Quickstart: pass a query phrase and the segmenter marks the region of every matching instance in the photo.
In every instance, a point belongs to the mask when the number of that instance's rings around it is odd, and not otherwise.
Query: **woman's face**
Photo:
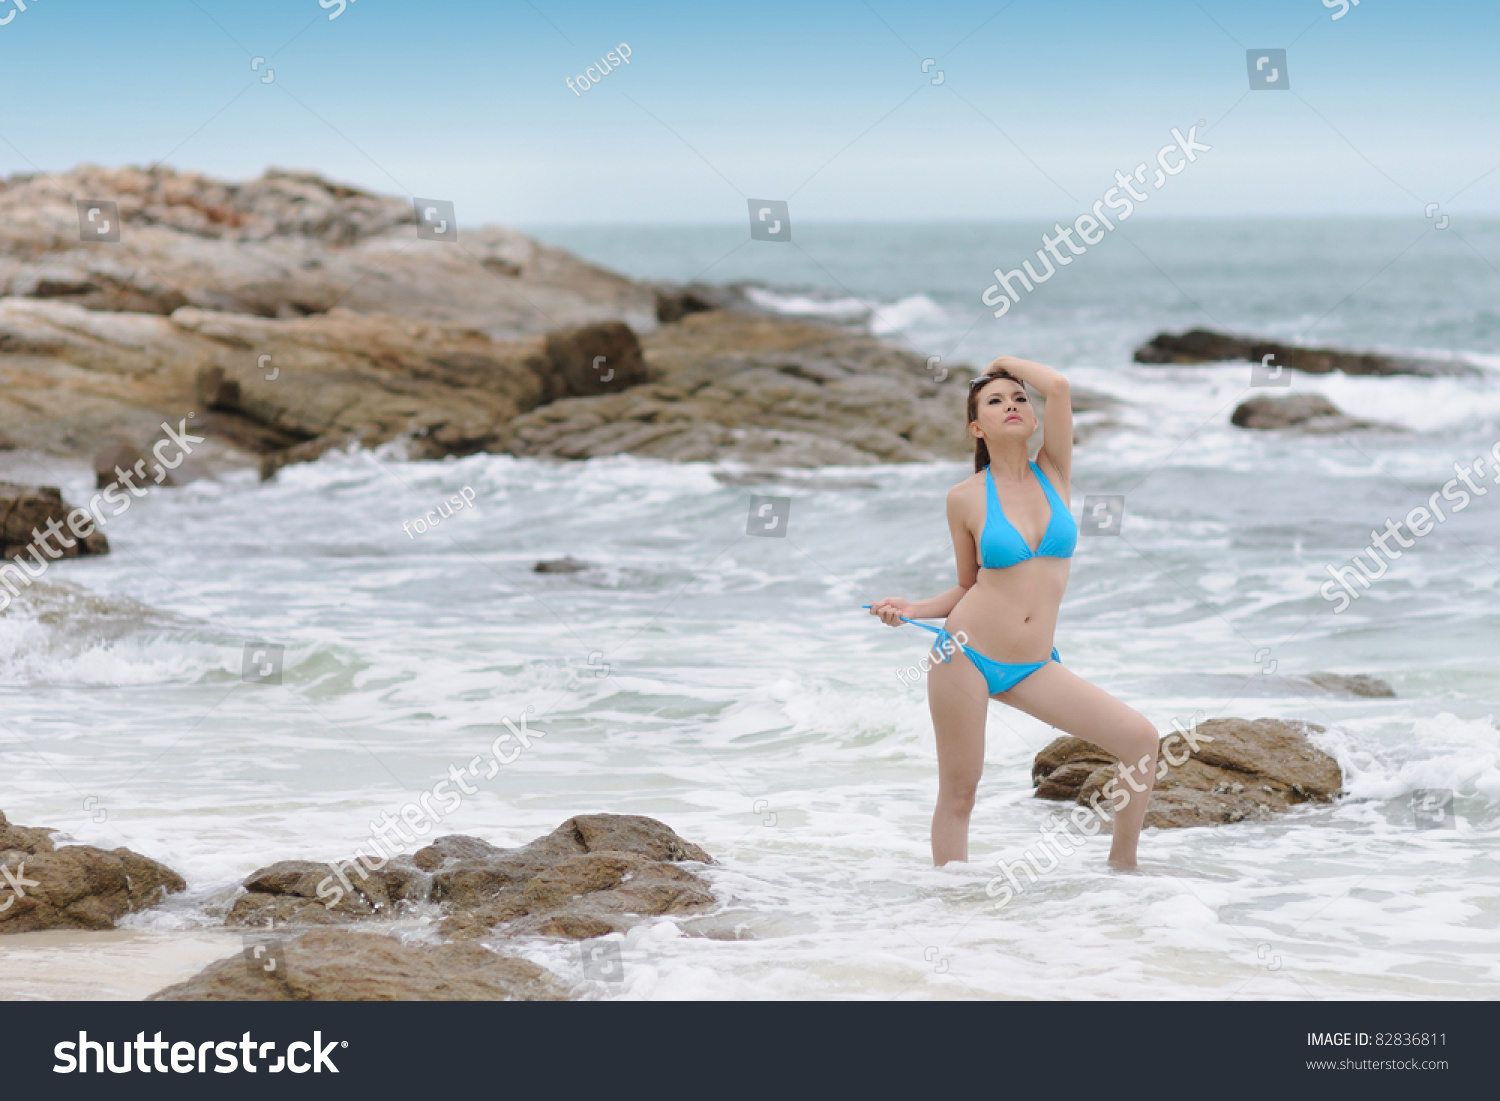
[[[1008,379],[999,379],[983,386],[978,396],[975,421],[969,427],[975,438],[982,436],[992,441],[1012,436],[1025,440],[1036,430],[1038,422],[1025,388],[1021,383]]]

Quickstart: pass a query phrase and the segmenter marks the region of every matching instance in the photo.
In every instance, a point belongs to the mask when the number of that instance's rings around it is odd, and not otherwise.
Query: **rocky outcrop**
[[[53,558],[46,548],[59,553],[61,558],[75,558],[81,555],[101,555],[109,552],[108,538],[96,528],[86,511],[73,509],[64,501],[58,488],[47,486],[22,486],[0,482],[0,569],[6,565],[5,560],[27,553],[29,563],[36,569],[35,556],[45,562]],[[37,532],[45,538],[45,544],[32,555],[26,548],[37,541]],[[73,516],[75,527],[68,527],[68,517],[76,512],[81,514]],[[51,533],[60,529],[61,537]]]
[[[1476,376],[1483,373],[1475,366],[1459,360],[1432,359],[1307,347],[1229,335],[1209,330],[1195,329],[1179,334],[1162,332],[1134,351],[1135,362],[1146,364],[1192,364],[1243,360],[1258,363],[1263,362],[1315,374],[1337,371],[1352,375]]]
[[[520,958],[501,955],[474,943],[407,945],[384,935],[323,928],[286,941],[265,943],[257,956],[252,950],[214,963],[189,980],[158,991],[148,1001],[555,1001],[567,999],[570,988],[545,968]]]
[[[300,317],[341,308],[486,329],[504,337],[528,335],[609,319],[653,317],[657,303],[653,291],[502,227],[469,227],[459,210],[457,241],[421,240],[412,203],[324,180],[315,174],[270,170],[257,179],[234,184],[164,167],[109,169],[83,165],[70,173],[12,176],[0,186],[0,294],[69,302],[95,309],[169,315],[181,306],[267,317]],[[85,240],[77,199],[116,203],[118,239]]]
[[[1331,801],[1342,790],[1342,774],[1335,760],[1312,746],[1306,735],[1324,730],[1315,724],[1268,720],[1221,719],[1204,722],[1194,728],[1191,739],[1176,730],[1160,740],[1158,776],[1148,807],[1144,825],[1163,829],[1267,819],[1298,804]],[[1109,808],[1111,785],[1117,783],[1115,758],[1080,738],[1062,737],[1049,744],[1034,759],[1032,777],[1038,798],[1063,800]]]
[[[681,461],[733,460],[798,467],[963,458],[973,447],[964,434],[965,381],[960,370],[938,385],[921,358],[864,335],[799,321],[723,310],[693,312],[642,340],[651,381],[620,393],[555,401],[516,419],[507,449],[516,454],[578,459],[625,453]]]
[[[1248,399],[1237,406],[1231,416],[1231,423],[1239,427],[1253,429],[1291,429],[1303,434],[1334,434],[1350,430],[1377,429],[1388,431],[1405,431],[1399,427],[1347,417],[1323,395],[1307,393],[1282,396],[1261,395]]]
[[[591,324],[536,338],[497,340],[477,330],[336,309],[316,317],[279,320],[183,307],[169,318],[97,313],[68,303],[0,300],[0,354],[0,423],[32,447],[106,448],[91,454],[102,485],[121,457],[142,455],[161,435],[160,424],[195,414],[194,431],[207,439],[177,481],[211,469],[224,453],[256,458],[265,473],[352,442],[371,447],[406,436],[413,459],[504,449],[516,416],[544,402],[569,395],[614,393],[644,380],[647,371],[635,333],[619,321]]]
[[[627,453],[670,460],[734,461],[765,469],[964,458],[972,450],[964,427],[965,370],[952,363],[939,383],[922,358],[856,330],[768,314],[747,288],[637,284],[501,227],[459,228],[457,241],[422,240],[409,205],[302,173],[272,171],[257,180],[234,184],[163,168],[108,170],[87,166],[52,178],[12,177],[0,186],[0,435],[22,447],[83,457],[104,480],[120,457],[140,456],[159,436],[158,425],[190,416],[204,442],[173,483],[236,467],[258,467],[264,475],[339,448],[401,442],[400,454],[419,459],[488,451],[568,460]],[[1110,426],[1098,418],[1109,401],[1075,391],[1078,439]],[[120,239],[85,234],[74,196],[93,201]]]
[[[14,826],[0,812],[0,865],[8,872],[0,882],[0,935],[51,929],[109,930],[121,916],[155,905],[168,894],[184,890],[184,880],[168,867],[123,847],[108,851],[85,845],[56,846],[50,829]]]
[[[1365,698],[1396,698],[1396,692],[1388,682],[1376,677],[1362,674],[1352,675],[1329,673],[1313,673],[1302,679],[1308,683],[1333,694]]]
[[[536,934],[581,939],[627,929],[643,917],[698,911],[714,902],[709,886],[683,862],[712,863],[708,854],[654,819],[639,816],[588,815],[572,818],[548,835],[519,848],[501,849],[475,838],[456,835],[440,838],[408,858],[395,858],[374,871],[353,861],[339,865],[287,860],[253,873],[231,908],[228,924],[249,927],[345,923],[398,913],[403,904],[434,903],[444,914],[443,933],[458,939],[500,934]]]

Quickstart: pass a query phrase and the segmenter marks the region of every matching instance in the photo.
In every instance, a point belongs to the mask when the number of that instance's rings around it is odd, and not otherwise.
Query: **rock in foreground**
[[[0,934],[22,933],[48,929],[110,929],[123,915],[156,905],[165,895],[185,889],[184,880],[168,867],[123,847],[108,851],[84,845],[56,847],[49,829],[12,826],[0,811],[0,863],[9,873],[0,884]]]
[[[1195,329],[1181,334],[1160,333],[1134,351],[1135,362],[1146,364],[1192,364],[1243,360],[1290,368],[1316,374],[1338,371],[1351,375],[1477,376],[1483,373],[1475,366],[1460,361],[1423,358],[1305,347],[1230,335],[1209,330]]]
[[[475,838],[458,835],[441,837],[409,858],[398,857],[375,869],[348,860],[341,866],[301,861],[283,861],[249,876],[227,919],[230,925],[279,927],[284,925],[339,924],[392,914],[404,904],[436,903],[446,914],[442,932],[456,938],[482,937],[496,931],[509,935],[538,934],[580,939],[626,930],[643,917],[702,910],[715,900],[706,883],[682,862],[712,863],[711,856],[658,821],[642,816],[588,815],[571,818],[551,834],[518,848],[502,849]]]
[[[64,501],[58,488],[49,486],[23,486],[0,482],[0,558],[13,558],[21,553],[45,562],[53,559],[47,548],[65,558],[108,553],[109,545],[106,536],[96,529],[87,511],[70,508]],[[36,539],[37,532],[46,538],[46,544],[34,552],[27,549]],[[67,527],[68,516],[75,513],[76,530]],[[60,530],[60,537],[52,532]]]
[[[554,1001],[567,999],[570,990],[548,970],[523,959],[499,955],[477,944],[406,945],[383,935],[324,928],[284,942],[267,941],[258,959],[246,953],[215,962],[188,981],[165,988],[146,999],[153,1001],[464,1001],[485,1000]]]
[[[1265,819],[1305,802],[1329,802],[1342,790],[1342,774],[1335,760],[1311,745],[1306,734],[1324,730],[1314,724],[1268,719],[1223,719],[1204,722],[1192,731],[1192,745],[1184,734],[1175,731],[1161,739],[1158,755],[1158,777],[1148,808],[1144,825],[1163,829],[1233,823],[1247,819]],[[1116,783],[1116,760],[1089,742],[1065,736],[1046,746],[1035,758],[1032,776],[1038,798],[1073,800],[1088,807],[1100,795],[1099,806],[1109,808],[1109,785]]]

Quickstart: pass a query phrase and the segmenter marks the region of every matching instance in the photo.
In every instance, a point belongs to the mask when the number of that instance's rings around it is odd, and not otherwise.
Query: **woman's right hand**
[[[871,607],[871,614],[879,617],[884,624],[895,627],[902,625],[902,617],[912,618],[910,614],[912,607],[911,602],[898,598],[888,598],[874,602]]]

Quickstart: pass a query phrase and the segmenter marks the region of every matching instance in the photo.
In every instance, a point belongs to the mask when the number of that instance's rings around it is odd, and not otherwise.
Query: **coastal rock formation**
[[[1371,375],[1476,376],[1482,374],[1479,368],[1459,360],[1428,359],[1307,347],[1229,335],[1209,330],[1195,329],[1179,334],[1160,332],[1134,352],[1135,362],[1146,364],[1191,364],[1242,360],[1290,368],[1316,374],[1338,371],[1352,375]]]
[[[168,867],[123,847],[108,851],[84,845],[56,846],[50,829],[13,826],[0,811],[0,864],[9,872],[0,883],[0,935],[50,929],[109,929],[123,915],[156,905],[165,895],[185,889],[184,880]]]
[[[1389,431],[1405,431],[1399,427],[1347,417],[1323,395],[1308,393],[1281,396],[1261,395],[1248,399],[1237,406],[1231,416],[1231,423],[1239,427],[1253,429],[1292,429],[1305,434],[1330,434],[1359,429],[1383,429]]]
[[[181,306],[265,317],[298,317],[324,313],[335,307],[484,329],[501,338],[528,335],[610,319],[655,320],[654,291],[505,228],[467,226],[459,210],[457,241],[420,240],[412,203],[328,181],[315,174],[270,169],[259,178],[235,184],[165,167],[108,169],[86,165],[65,174],[12,176],[0,185],[0,295],[56,300],[102,310],[169,315]],[[117,234],[97,234],[100,218],[86,226],[75,199],[116,203]]]
[[[679,461],[737,460],[800,467],[963,458],[973,448],[963,432],[965,389],[961,371],[938,385],[920,357],[868,336],[796,320],[723,310],[695,311],[645,337],[643,346],[652,381],[614,394],[558,400],[515,419],[507,449],[516,454],[578,459],[625,453]]]
[[[152,1001],[554,1001],[567,999],[570,989],[548,970],[521,958],[499,955],[477,944],[408,945],[379,934],[322,928],[290,940],[265,942],[258,957],[250,951],[213,963],[188,981],[162,989],[146,999]]]
[[[0,568],[17,555],[28,554],[29,563],[33,558],[25,548],[37,541],[35,532],[47,536],[45,546],[36,552],[45,561],[51,558],[45,547],[61,552],[61,558],[75,558],[81,555],[101,555],[110,552],[107,537],[95,528],[86,511],[73,509],[64,501],[58,488],[47,486],[22,486],[0,482]],[[76,512],[74,528],[68,527],[68,517]],[[53,529],[61,529],[61,537],[49,534]]]
[[[1158,775],[1145,818],[1146,827],[1167,828],[1213,825],[1268,818],[1301,803],[1330,801],[1342,790],[1342,774],[1334,759],[1311,746],[1306,733],[1323,731],[1322,726],[1271,719],[1218,719],[1198,724],[1190,738],[1175,731],[1161,739],[1158,755]],[[1065,736],[1050,743],[1035,757],[1032,776],[1038,798],[1072,800],[1082,805],[1110,806],[1109,791],[1116,780],[1116,760],[1088,742]]]
[[[236,184],[163,168],[110,170],[85,166],[58,176],[14,176],[0,184],[0,435],[17,446],[92,461],[102,482],[121,458],[140,456],[160,437],[160,425],[188,418],[205,441],[170,482],[257,466],[263,475],[351,444],[373,447],[398,440],[406,457],[421,459],[485,451],[573,460],[626,453],[671,460],[728,460],[784,468],[964,458],[972,448],[963,430],[964,368],[951,364],[940,384],[921,358],[856,329],[769,314],[745,287],[635,283],[501,227],[459,228],[457,241],[422,240],[410,205],[302,173],[276,171]],[[1112,401],[1075,391],[1078,439],[1109,426],[1096,416]],[[72,197],[100,203],[89,223]]]
[[[399,857],[372,871],[351,860],[339,865],[284,860],[249,876],[227,919],[230,925],[277,928],[284,925],[339,924],[395,913],[402,903],[434,903],[444,912],[443,933],[458,940],[489,935],[497,929],[507,935],[536,934],[581,939],[627,929],[642,917],[700,910],[714,902],[707,884],[682,862],[712,863],[711,856],[658,821],[640,816],[588,815],[571,818],[550,834],[518,848],[502,849],[475,838],[458,835],[443,836],[408,858]]]

